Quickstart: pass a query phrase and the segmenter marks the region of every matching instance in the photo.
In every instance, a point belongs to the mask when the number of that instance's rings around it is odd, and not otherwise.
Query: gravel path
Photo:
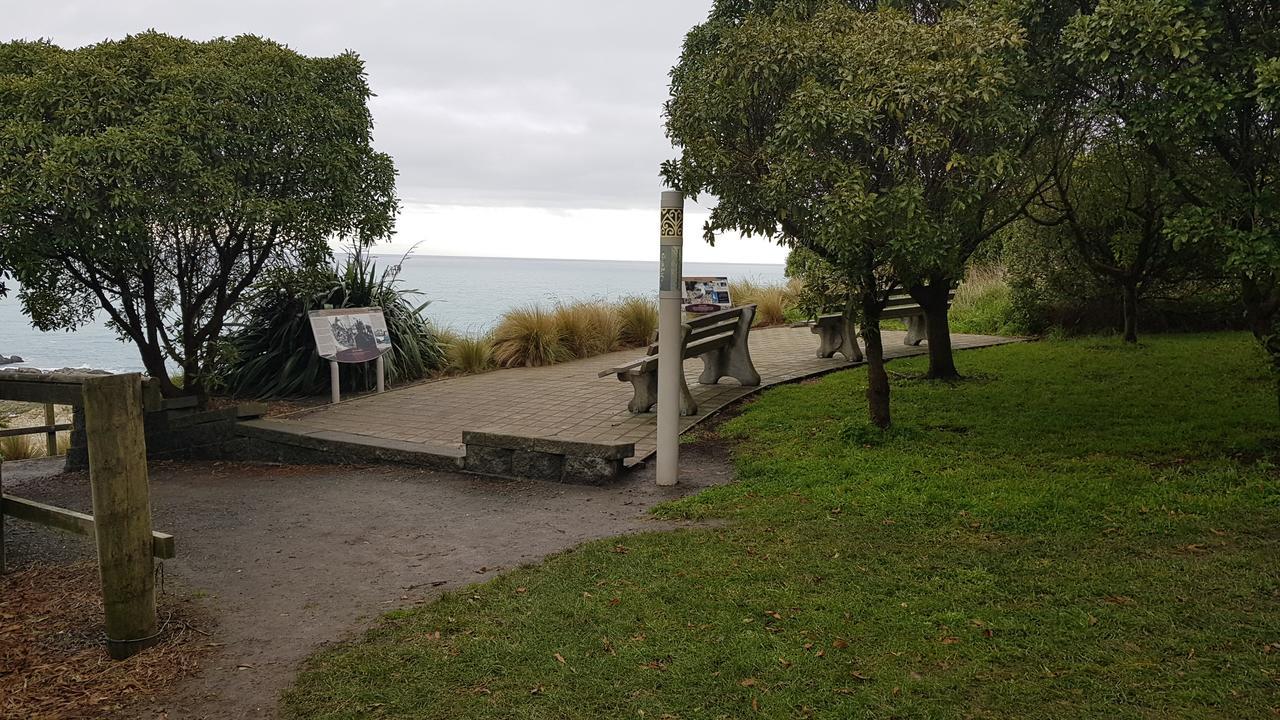
[[[654,504],[731,479],[727,449],[713,442],[686,448],[681,465],[689,480],[673,490],[655,487],[651,468],[638,470],[613,487],[598,488],[491,479],[394,467],[358,468],[266,466],[230,463],[156,464],[151,471],[154,526],[177,537],[178,559],[164,562],[163,575],[168,590],[198,596],[218,623],[214,639],[225,644],[198,675],[132,716],[179,718],[274,718],[280,692],[292,683],[300,662],[324,643],[354,637],[385,611],[418,603],[589,540],[634,531],[672,527],[648,518],[645,511]],[[6,492],[88,512],[88,479],[83,473],[56,474],[57,462],[25,461],[4,466]],[[10,563],[61,562],[93,556],[91,542],[11,520],[6,525]]]

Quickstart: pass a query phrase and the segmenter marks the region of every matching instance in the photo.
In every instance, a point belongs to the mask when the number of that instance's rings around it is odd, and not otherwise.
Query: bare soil
[[[674,527],[646,516],[652,505],[731,480],[729,453],[724,443],[712,440],[682,447],[682,483],[674,488],[657,488],[651,467],[638,469],[613,486],[601,488],[494,479],[389,466],[362,468],[276,466],[231,463],[155,464],[151,470],[154,528],[177,536],[178,559],[163,562],[166,591],[198,599],[216,623],[211,640],[225,644],[203,660],[201,672],[125,714],[130,717],[205,718],[274,718],[280,692],[291,684],[301,661],[325,643],[354,638],[385,611],[430,601],[444,591],[462,587],[587,541],[619,534]],[[89,511],[88,477],[81,473],[56,474],[56,463],[39,460],[5,464],[5,491],[75,509]],[[10,565],[77,562],[93,555],[90,541],[10,520],[5,528]]]

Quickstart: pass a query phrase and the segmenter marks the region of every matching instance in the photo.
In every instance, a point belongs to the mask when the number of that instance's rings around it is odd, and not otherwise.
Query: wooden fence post
[[[4,462],[0,459],[0,576],[6,573],[4,530],[3,493],[3,468]]]
[[[48,457],[54,457],[58,455],[57,448],[57,431],[52,429],[56,426],[55,406],[51,403],[47,403],[44,405],[46,426],[51,429],[46,433],[46,453]]]
[[[144,431],[141,375],[135,373],[86,378],[83,384],[85,427],[90,469],[94,523],[103,593],[108,653],[116,660],[129,657],[158,641],[152,550],[151,516]]]

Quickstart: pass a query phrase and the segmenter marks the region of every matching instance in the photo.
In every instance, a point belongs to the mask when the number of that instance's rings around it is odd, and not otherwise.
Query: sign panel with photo
[[[383,312],[380,308],[345,308],[331,310],[311,311],[309,317],[320,357],[344,363],[358,363],[374,360],[392,348]]]
[[[685,313],[703,314],[730,309],[732,306],[727,277],[683,277],[683,309]]]

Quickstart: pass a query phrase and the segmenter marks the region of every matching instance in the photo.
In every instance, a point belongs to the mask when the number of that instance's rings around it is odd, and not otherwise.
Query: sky
[[[677,61],[685,32],[705,18],[712,0],[656,0],[617,2],[594,0],[408,0],[317,1],[233,0],[182,2],[171,0],[3,0],[0,38],[48,39],[64,47],[76,47],[151,29],[195,39],[251,34],[269,37],[307,55],[332,55],[351,49],[364,59],[374,93],[375,145],[395,158],[403,210],[395,237],[379,251],[400,252],[416,244],[418,253],[449,255],[646,260],[657,258],[658,164],[676,154],[663,132],[661,115],[670,67]],[[782,262],[786,252],[764,239],[725,236],[712,249],[700,238],[708,207],[688,203],[685,259],[700,262]]]

